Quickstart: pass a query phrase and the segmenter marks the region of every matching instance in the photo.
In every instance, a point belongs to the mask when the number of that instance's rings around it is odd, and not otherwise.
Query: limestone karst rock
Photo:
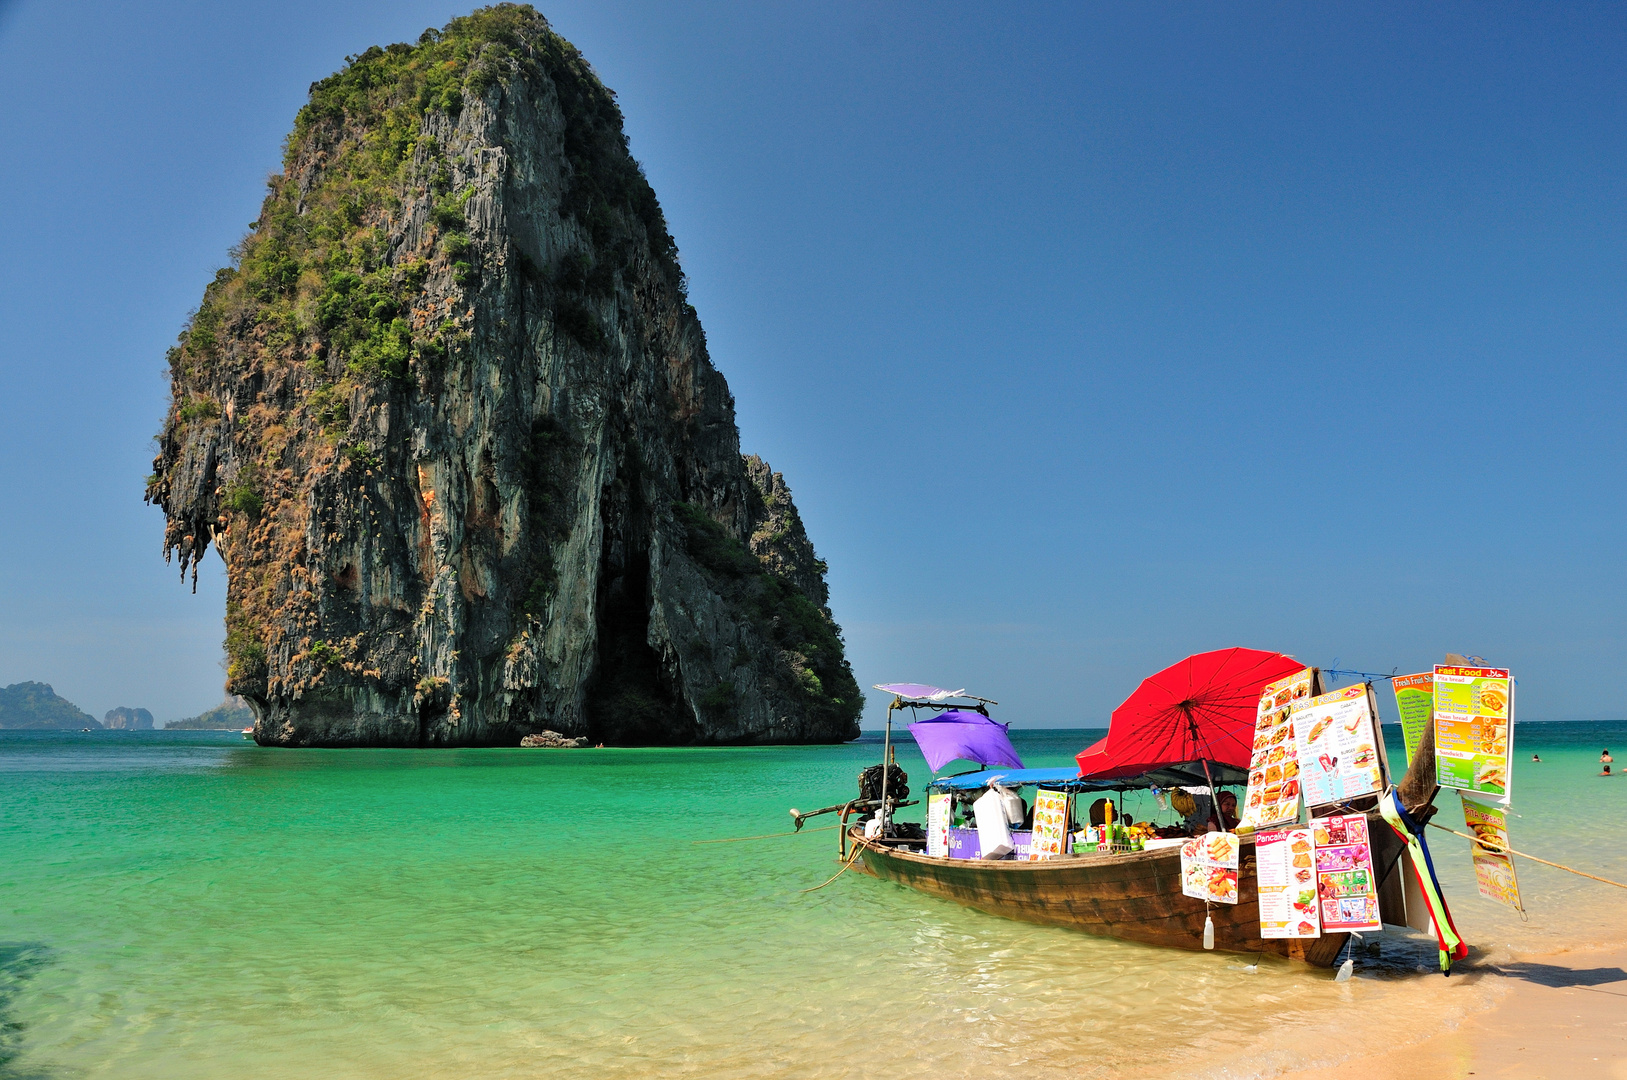
[[[151,712],[144,708],[134,708],[119,706],[105,713],[102,726],[111,730],[154,730],[154,721]]]
[[[657,200],[628,149],[615,99],[576,51],[528,7],[500,4],[424,34],[417,44],[368,49],[311,90],[253,230],[215,278],[169,359],[173,398],[147,494],[167,515],[165,549],[187,573],[214,543],[227,565],[228,690],[250,702],[260,743],[291,745],[511,745],[543,729],[606,743],[836,742],[856,736],[861,697],[827,606],[823,572],[779,474],[740,453],[732,395],[712,363]]]

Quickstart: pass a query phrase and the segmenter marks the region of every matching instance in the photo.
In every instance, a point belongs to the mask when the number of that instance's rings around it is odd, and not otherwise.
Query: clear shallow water
[[[1258,1075],[1275,1067],[1355,1051],[1367,1034],[1349,1013],[1457,1017],[1485,1003],[1475,980],[1414,974],[1432,955],[1414,940],[1389,934],[1349,984],[1289,963],[1147,948],[993,919],[853,874],[805,895],[835,870],[833,832],[748,843],[697,845],[692,840],[783,831],[788,807],[815,808],[850,796],[858,768],[878,758],[878,746],[680,750],[291,751],[254,748],[234,733],[0,733],[0,1077],[285,1077],[950,1076],[1017,1068],[1034,1075]],[[1627,751],[1627,724],[1526,725],[1517,731],[1515,847],[1622,880],[1627,782],[1595,778],[1601,745]],[[1466,840],[1431,836],[1460,929],[1493,956],[1620,939],[1616,890],[1521,863],[1530,922],[1474,896]],[[1030,765],[1064,764],[1099,732],[1037,732],[1016,739]],[[907,742],[899,755],[917,790],[928,771]],[[1443,796],[1441,821],[1462,827],[1453,796]]]

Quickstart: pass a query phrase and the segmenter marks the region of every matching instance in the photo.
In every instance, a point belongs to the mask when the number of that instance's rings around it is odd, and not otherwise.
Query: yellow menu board
[[[1470,830],[1478,838],[1472,845],[1472,858],[1479,893],[1523,912],[1514,866],[1508,852],[1507,811],[1505,807],[1486,804],[1460,792],[1465,820]]]
[[[1028,860],[1033,861],[1042,861],[1061,856],[1065,853],[1069,797],[1067,793],[1040,789],[1035,795],[1032,836]]]
[[[1433,703],[1438,784],[1506,803],[1509,797],[1512,759],[1513,684],[1507,669],[1438,665],[1434,668]]]
[[[1297,820],[1299,815],[1299,766],[1290,715],[1293,707],[1310,699],[1313,687],[1314,670],[1307,668],[1298,673],[1264,687],[1259,698],[1248,785],[1239,828],[1257,828]]]

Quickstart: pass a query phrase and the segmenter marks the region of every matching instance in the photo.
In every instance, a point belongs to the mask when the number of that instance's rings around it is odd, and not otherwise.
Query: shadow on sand
[[[1492,965],[1489,969],[1508,977],[1557,988],[1581,988],[1627,998],[1627,971],[1620,967],[1602,967],[1579,969],[1557,965],[1525,962],[1513,962],[1505,964]]]

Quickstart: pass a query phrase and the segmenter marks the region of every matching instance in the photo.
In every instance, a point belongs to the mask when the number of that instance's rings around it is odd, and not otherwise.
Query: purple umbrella
[[[1010,742],[1007,732],[1008,725],[1001,724],[978,712],[949,709],[941,714],[909,724],[909,730],[934,773],[953,760],[962,759],[975,762],[985,767],[999,765],[1023,768],[1023,763]]]

